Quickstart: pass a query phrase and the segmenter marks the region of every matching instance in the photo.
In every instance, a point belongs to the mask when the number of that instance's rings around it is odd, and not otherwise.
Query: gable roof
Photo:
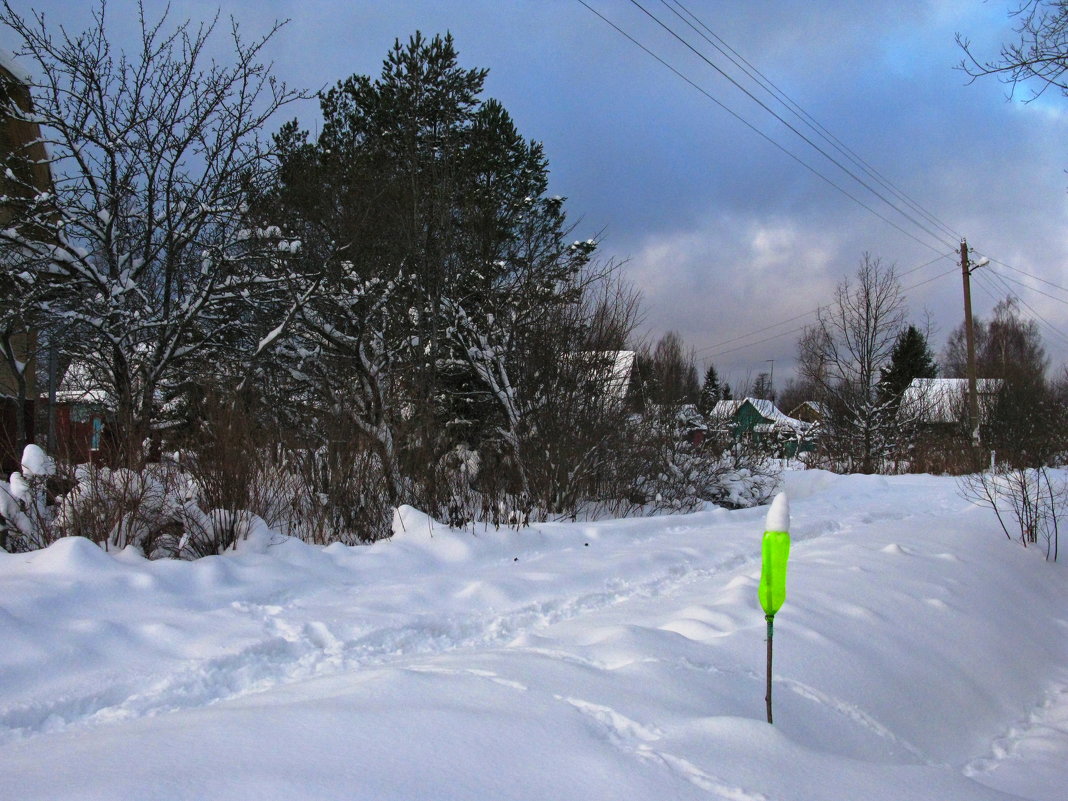
[[[757,424],[762,430],[781,429],[786,428],[796,431],[805,431],[811,428],[812,424],[789,416],[782,412],[771,400],[747,397],[743,399],[720,401],[713,408],[709,416],[720,421],[727,420],[734,420],[743,407],[748,403],[767,423]]]
[[[752,405],[762,417],[769,421],[770,426],[774,428],[787,428],[797,431],[804,431],[811,427],[811,424],[786,415],[770,399],[746,398],[744,402]]]
[[[635,351],[576,351],[564,355],[566,361],[580,367],[603,393],[604,397],[612,401],[624,401],[628,392],[635,359]]]
[[[737,413],[744,401],[745,400],[722,400],[717,402],[709,413],[709,418],[724,419],[733,418]]]
[[[807,422],[814,422],[824,419],[827,415],[827,410],[824,404],[816,401],[809,400],[803,402],[789,412],[789,416]]]

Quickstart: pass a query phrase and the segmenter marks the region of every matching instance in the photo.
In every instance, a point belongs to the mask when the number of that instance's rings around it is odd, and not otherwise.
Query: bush
[[[1062,474],[1058,476],[1046,467],[1032,468],[1019,468],[1004,464],[994,466],[988,471],[962,476],[958,481],[959,493],[967,500],[992,509],[1008,539],[1017,540],[1025,547],[1042,543],[1047,561],[1056,561],[1058,556],[1059,534],[1059,518],[1068,499],[1068,483]]]

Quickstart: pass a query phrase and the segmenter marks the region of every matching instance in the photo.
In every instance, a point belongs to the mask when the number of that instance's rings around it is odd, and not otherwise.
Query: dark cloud
[[[936,239],[892,210],[761,110],[636,8],[621,0],[586,0],[799,158],[907,231],[910,237],[872,214],[738,122],[573,0],[409,0],[403,2],[240,0],[225,7],[252,35],[278,19],[292,19],[270,50],[278,74],[291,83],[317,89],[355,72],[376,74],[392,41],[418,31],[454,33],[464,65],[490,67],[487,93],[502,100],[526,135],[545,142],[556,192],[567,196],[582,237],[604,231],[603,255],[626,262],[625,272],[645,294],[650,337],[672,328],[737,382],[776,361],[776,378],[785,375],[793,359],[798,321],[759,332],[830,300],[835,283],[853,271],[865,251],[906,272],[957,248],[956,236],[939,231]],[[881,173],[983,253],[1054,284],[1068,287],[1068,157],[1063,146],[1068,107],[1060,96],[1028,104],[1006,101],[1006,88],[991,78],[969,85],[966,75],[953,67],[963,58],[953,34],[968,35],[979,52],[993,56],[1009,34],[1008,3],[965,0],[825,2],[753,0],[740,5],[688,3],[715,31]],[[1068,294],[997,264],[976,280],[976,313],[985,315],[1010,288],[1044,319],[1043,332],[1057,365],[1068,360]],[[905,276],[908,292],[914,318],[931,317],[938,347],[961,316],[960,276],[948,258]],[[36,0],[33,5],[74,28],[86,10],[61,0]],[[209,18],[216,3],[172,0],[172,17]],[[129,29],[131,2],[110,1],[110,15]],[[677,25],[663,3],[642,0],[649,10]],[[300,116],[313,129],[318,107],[310,102]]]

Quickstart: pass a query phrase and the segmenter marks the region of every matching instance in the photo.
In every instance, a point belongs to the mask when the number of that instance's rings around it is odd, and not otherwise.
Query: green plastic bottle
[[[787,562],[790,550],[789,521],[789,509],[787,496],[781,492],[774,500],[768,514],[762,542],[762,567],[758,595],[762,608],[767,616],[773,616],[781,607],[786,597],[786,584]]]

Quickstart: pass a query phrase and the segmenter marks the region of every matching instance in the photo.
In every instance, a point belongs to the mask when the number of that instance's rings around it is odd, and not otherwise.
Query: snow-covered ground
[[[33,554],[0,555],[0,799],[387,799],[550,800],[730,799],[734,800],[1068,799],[1068,585],[1065,567],[1006,540],[990,514],[958,498],[951,478],[838,476],[811,471],[786,474],[793,542],[787,600],[775,621],[774,727],[764,721],[765,624],[756,596],[765,508],[649,519],[546,525],[520,530],[450,532],[405,509],[395,539],[368,547],[316,547],[255,537],[240,553],[188,563],[145,560],[134,553],[107,554],[84,539],[69,539]]]

